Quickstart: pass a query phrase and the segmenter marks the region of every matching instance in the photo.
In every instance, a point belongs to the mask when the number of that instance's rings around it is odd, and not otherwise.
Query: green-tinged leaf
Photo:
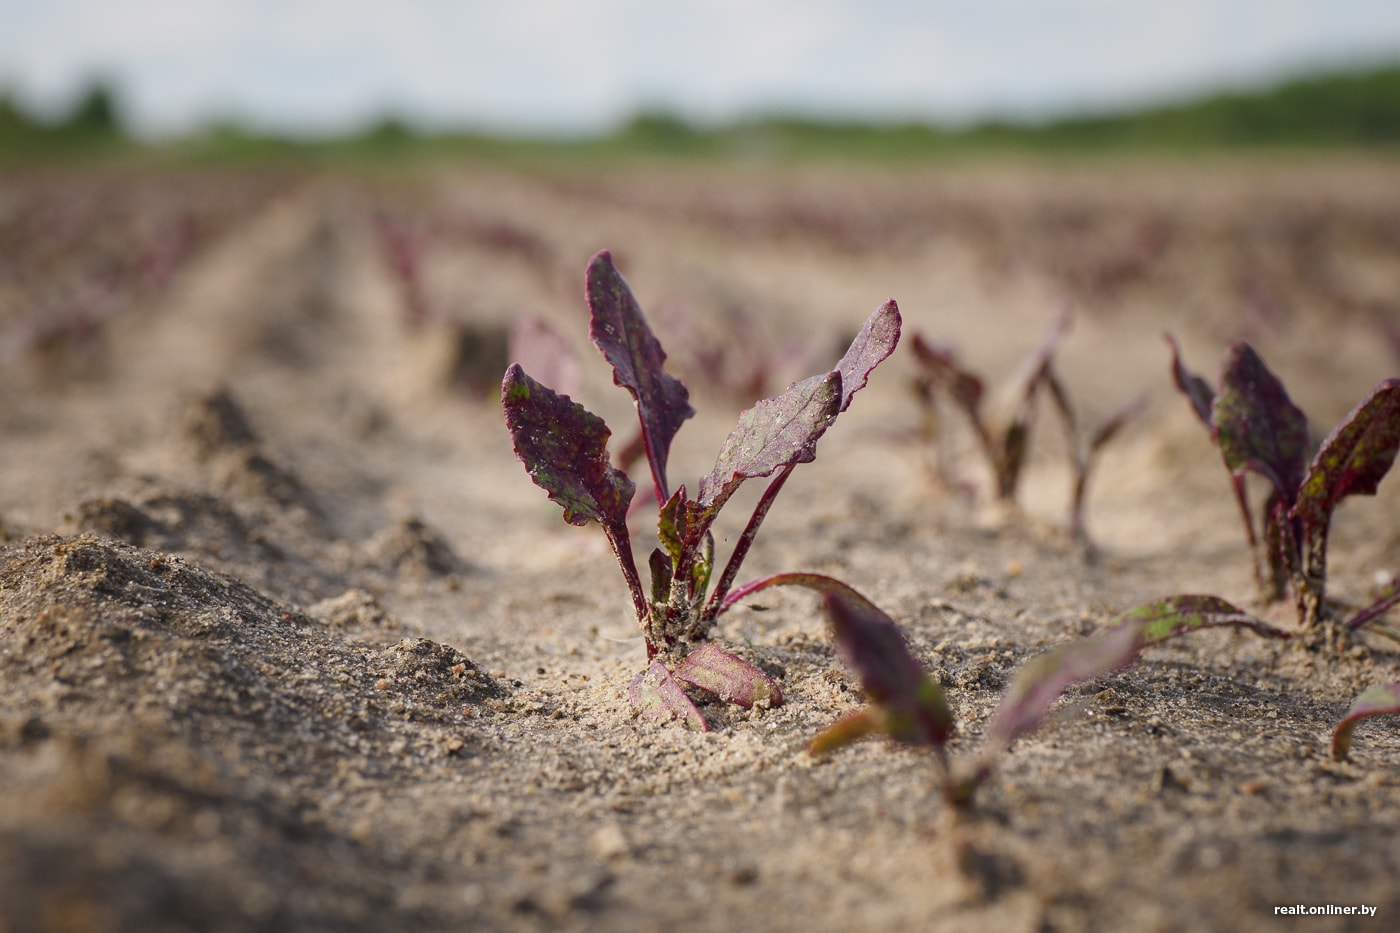
[[[687,515],[685,486],[683,485],[660,507],[658,519],[658,536],[662,547],[673,561],[679,559],[685,537]]]
[[[673,559],[660,548],[655,548],[651,553],[648,560],[651,579],[651,598],[653,606],[665,606],[669,600],[673,571]]]
[[[1303,554],[1312,559],[1311,573],[1324,568],[1315,566],[1324,560],[1331,515],[1340,501],[1349,495],[1374,495],[1381,480],[1391,468],[1400,449],[1400,379],[1389,379],[1379,383],[1324,441],[1307,470],[1290,514],[1302,524]]]
[[[704,732],[709,730],[708,724],[677,681],[661,662],[653,661],[646,671],[632,681],[628,693],[630,702],[644,717],[656,719],[679,719],[691,730]]]
[[[1350,750],[1354,730],[1361,720],[1372,716],[1400,714],[1400,682],[1374,686],[1357,696],[1344,718],[1335,727],[1331,743],[1331,755],[1334,760],[1341,761],[1346,759]]]
[[[713,534],[707,531],[700,546],[692,555],[690,567],[690,577],[691,593],[695,594],[697,598],[702,598],[708,587],[714,564],[714,539]]]
[[[884,732],[886,717],[878,707],[871,706],[858,708],[844,713],[833,723],[813,738],[808,747],[809,755],[823,755],[854,743],[866,737]]]
[[[1297,494],[1306,462],[1308,440],[1306,418],[1291,400],[1283,386],[1249,344],[1241,342],[1231,345],[1223,365],[1220,391],[1213,401],[1211,420],[1219,449],[1229,468],[1237,477],[1250,470],[1266,478],[1278,493],[1282,501],[1291,505]]]
[[[1267,624],[1219,597],[1208,595],[1185,594],[1167,598],[1132,609],[1116,617],[1106,625],[1109,629],[1127,626],[1140,627],[1142,647],[1153,645],[1190,632],[1211,627],[1234,626],[1247,628],[1264,637],[1289,638],[1289,634]]]
[[[790,385],[782,396],[762,400],[741,414],[739,422],[725,441],[712,472],[701,480],[697,504],[706,516],[712,517],[744,480],[770,475],[784,466],[812,461],[815,456],[815,444],[839,413],[842,398],[841,375],[837,370]]]
[[[889,300],[870,316],[836,367],[841,375],[841,400],[840,411],[844,412],[850,405],[854,395],[867,384],[869,375],[877,366],[892,354],[899,341],[902,321],[898,307],[894,300]]]
[[[1036,728],[1065,689],[1076,683],[1095,679],[1128,666],[1135,660],[1143,644],[1143,623],[1133,623],[1104,629],[1055,649],[1030,661],[1018,671],[1004,695],[987,731],[989,745],[1004,748],[1021,735]]]
[[[684,421],[694,414],[685,385],[664,371],[665,354],[646,321],[638,304],[626,282],[614,266],[609,252],[605,250],[595,255],[589,264],[586,276],[586,293],[591,312],[590,337],[612,367],[616,384],[628,389],[636,401],[645,448],[660,502],[668,497],[666,469],[671,442]]]
[[[611,433],[602,419],[566,397],[533,380],[517,363],[508,368],[502,387],[502,405],[516,455],[526,467],[533,481],[563,508],[565,521],[580,526],[592,520],[626,536],[626,511],[635,490],[628,476],[609,465],[606,445]]]
[[[783,699],[780,688],[768,675],[752,664],[709,641],[694,648],[673,672],[677,680],[692,684],[714,694],[724,700],[748,708],[758,705],[774,708],[782,705]]]
[[[1209,429],[1212,424],[1212,414],[1215,392],[1212,386],[1202,377],[1186,369],[1181,360],[1180,346],[1173,335],[1167,332],[1164,336],[1172,350],[1172,365],[1174,382],[1179,390],[1186,396],[1198,418]]]

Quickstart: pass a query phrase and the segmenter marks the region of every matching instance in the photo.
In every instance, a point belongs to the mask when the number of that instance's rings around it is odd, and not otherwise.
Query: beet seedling
[[[1180,595],[1138,607],[1118,616],[1092,637],[1119,630],[1134,632],[1137,644],[1122,666],[1131,664],[1143,648],[1201,629],[1228,626],[1246,628],[1264,637],[1288,639],[1291,634],[1267,624],[1218,597],[1195,595]],[[1330,748],[1332,759],[1342,761],[1349,755],[1354,729],[1362,720],[1373,716],[1400,714],[1400,682],[1371,687],[1356,697],[1348,711],[1334,728]],[[1355,618],[1366,624],[1400,601],[1400,581],[1392,583],[1389,594]]]
[[[1025,379],[1019,387],[1016,407],[1010,422],[1001,428],[990,423],[982,410],[986,390],[984,380],[964,367],[951,348],[926,341],[919,333],[913,337],[913,351],[922,371],[914,388],[929,414],[929,422],[936,423],[935,405],[938,393],[946,394],[965,415],[985,461],[993,476],[996,499],[1005,503],[1014,503],[1030,441],[1039,392],[1048,390],[1064,427],[1073,477],[1068,528],[1075,541],[1090,547],[1084,516],[1090,471],[1100,451],[1141,406],[1143,400],[1139,397],[1112,414],[1084,441],[1079,435],[1077,419],[1067,391],[1055,371],[1052,362],[1071,320],[1068,311],[1063,311],[1027,362]]]
[[[1145,647],[1204,628],[1228,626],[1247,628],[1264,637],[1288,639],[1289,633],[1269,625],[1215,596],[1183,595],[1167,598],[1126,612],[1109,622],[1097,635],[1121,630],[1134,632],[1138,644],[1123,666],[1130,664]],[[1334,728],[1330,748],[1332,758],[1340,762],[1348,757],[1354,730],[1361,720],[1374,716],[1400,714],[1400,682],[1371,687],[1356,697],[1348,711]],[[1400,581],[1392,584],[1390,594],[1356,617],[1371,614],[1361,624],[1371,621],[1400,600]]]
[[[951,760],[948,748],[956,727],[944,689],[924,671],[911,652],[897,624],[869,600],[842,582],[816,574],[781,574],[753,583],[748,592],[776,585],[800,585],[821,593],[837,648],[848,668],[856,674],[869,705],[845,714],[815,738],[808,748],[813,755],[825,754],[870,735],[883,735],[902,743],[931,750],[944,796],[953,807],[971,807],[977,788],[991,776],[995,762],[1017,738],[1038,728],[1064,690],[1077,683],[1093,680],[1131,664],[1144,644],[1145,622],[1105,630],[1061,646],[1026,663],[1014,677],[985,731],[980,747],[967,760]]]
[[[993,425],[986,417],[983,408],[986,386],[984,380],[963,366],[952,348],[925,340],[921,334],[913,335],[913,350],[921,371],[916,387],[920,400],[931,410],[940,392],[946,395],[965,416],[993,478],[996,498],[1004,503],[1014,501],[1026,455],[1036,411],[1035,403],[1039,391],[1046,383],[1052,358],[1064,333],[1066,318],[1062,315],[1044,341],[1032,354],[1014,413],[1006,426]]]
[[[833,371],[792,384],[781,396],[763,399],[744,412],[722,447],[713,470],[698,483],[696,498],[690,498],[684,485],[671,492],[667,475],[668,448],[682,423],[694,414],[686,387],[664,370],[666,356],[608,251],[592,258],[586,274],[586,294],[591,313],[590,337],[613,369],[614,381],[633,395],[657,504],[659,545],[649,555],[650,589],[643,588],[626,521],[635,486],[625,472],[609,463],[607,444],[611,432],[602,419],[529,376],[517,362],[508,367],[502,386],[502,404],[515,452],[535,483],[563,508],[565,521],[579,526],[594,521],[602,527],[627,584],[651,665],[631,686],[628,697],[648,716],[680,717],[695,729],[706,729],[706,723],[679,685],[683,681],[743,706],[781,703],[779,687],[755,666],[706,641],[718,616],[753,588],[730,590],[763,520],[796,465],[814,460],[816,443],[897,344],[902,320],[893,300],[874,311]],[[744,480],[771,477],[722,572],[715,576],[713,522]]]
[[[1373,495],[1400,451],[1400,378],[1382,380],[1334,429],[1309,461],[1307,421],[1279,381],[1247,342],[1232,344],[1223,363],[1219,392],[1183,366],[1177,342],[1169,334],[1175,382],[1210,433],[1230,474],[1254,559],[1255,574],[1266,602],[1282,599],[1286,585],[1292,588],[1300,626],[1307,630],[1332,621],[1334,607],[1326,601],[1327,546],[1332,513],[1343,498],[1353,495]],[[1251,471],[1267,480],[1271,491],[1262,505],[1259,535],[1247,499],[1243,476]],[[1373,622],[1398,600],[1391,593],[1355,614],[1344,625],[1351,632]]]

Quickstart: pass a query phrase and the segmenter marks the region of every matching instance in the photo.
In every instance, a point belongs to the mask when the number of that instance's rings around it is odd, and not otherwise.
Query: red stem
[[[1261,554],[1258,539],[1249,509],[1245,486],[1241,477],[1230,471],[1231,480],[1237,503],[1245,525],[1257,588],[1260,594],[1270,597],[1274,594],[1265,581],[1267,554]]]
[[[767,486],[737,543],[716,586],[709,599],[702,615],[706,621],[713,621],[729,604],[725,598],[734,581],[760,526],[777,495],[793,471],[795,464],[788,464]]]
[[[616,528],[610,525],[604,525],[605,532],[626,581],[633,600],[638,623],[645,633],[652,608],[642,586],[639,573],[631,549],[630,540],[625,523]],[[648,641],[648,651],[649,657],[653,652],[653,648]]]
[[[650,436],[643,421],[641,434],[645,453],[647,458],[659,507],[664,506],[670,496],[664,471],[657,462],[653,449]],[[640,421],[640,406],[638,406],[639,419]]]
[[[1347,622],[1347,627],[1354,631],[1375,620],[1400,602],[1400,577],[1391,583],[1394,591],[1356,614],[1352,619]]]
[[[826,575],[797,572],[789,572],[759,578],[748,582],[729,593],[715,613],[716,616],[752,594],[773,586],[788,585],[805,586],[819,593],[826,593],[833,589],[838,589],[854,592],[847,584]]]

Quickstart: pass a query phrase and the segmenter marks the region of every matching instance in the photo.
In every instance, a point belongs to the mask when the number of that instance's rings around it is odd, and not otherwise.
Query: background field
[[[582,363],[575,396],[628,436],[632,406],[587,342],[582,272],[594,251],[611,248],[701,412],[678,436],[671,474],[694,483],[753,394],[827,368],[866,316],[890,296],[900,301],[906,331],[955,345],[968,363],[1004,386],[1065,304],[1075,317],[1058,364],[1086,429],[1138,394],[1146,406],[1106,450],[1089,495],[1090,557],[1064,533],[1070,477],[1061,433],[1043,409],[1018,511],[994,508],[961,422],[948,413],[936,445],[913,393],[909,348],[898,351],[795,475],[758,538],[748,572],[810,569],[843,577],[898,618],[921,661],[949,686],[969,749],[1015,667],[1132,606],[1177,591],[1253,599],[1249,562],[1223,466],[1171,380],[1164,330],[1178,335],[1190,366],[1213,377],[1229,342],[1248,338],[1283,379],[1319,437],[1400,363],[1400,171],[1382,154],[1029,158],[1007,155],[854,163],[626,159],[448,162],[403,172],[273,162],[234,166],[126,162],[8,170],[0,187],[0,929],[733,929],[736,924],[773,929],[1276,929],[1275,904],[1372,904],[1395,916],[1400,739],[1385,720],[1362,728],[1351,763],[1328,760],[1326,734],[1360,688],[1399,679],[1394,648],[1374,635],[1338,657],[1218,631],[1152,651],[1136,669],[1074,690],[1048,726],[1016,746],[970,819],[949,818],[923,755],[873,741],[817,762],[803,752],[809,737],[859,700],[810,597],[782,593],[726,615],[717,635],[780,679],[788,704],[752,714],[709,705],[707,736],[633,719],[624,695],[645,654],[601,533],[567,527],[511,454],[497,399],[510,326],[527,311],[561,331]],[[1336,517],[1331,592],[1358,602],[1399,571],[1400,501],[1389,479],[1375,500],[1349,500]],[[388,245],[410,243],[423,303],[415,320]]]

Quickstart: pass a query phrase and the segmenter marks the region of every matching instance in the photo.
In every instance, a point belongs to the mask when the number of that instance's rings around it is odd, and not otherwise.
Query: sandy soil
[[[749,396],[703,379],[699,352],[718,320],[741,315],[745,346],[774,348],[769,389],[828,366],[870,311],[894,296],[911,332],[955,344],[970,365],[1005,383],[1067,300],[1077,313],[1058,365],[1087,427],[1139,393],[1147,407],[1104,452],[1089,499],[1092,560],[1063,533],[1069,481],[1063,441],[1043,411],[1018,510],[993,508],[966,433],[949,414],[936,452],[909,387],[915,371],[906,347],[880,369],[770,512],[745,574],[807,569],[841,576],[898,619],[918,657],[949,687],[968,750],[1017,665],[1137,604],[1182,591],[1253,600],[1250,564],[1222,465],[1170,380],[1163,330],[1176,332],[1194,369],[1213,376],[1229,340],[1250,338],[1323,434],[1399,362],[1391,339],[1400,320],[1400,181],[1392,165],[1360,163],[872,170],[699,169],[520,174],[487,169],[400,181],[315,177],[274,184],[170,278],[91,331],[13,350],[0,379],[0,930],[378,930],[1383,929],[1400,916],[1400,736],[1393,721],[1364,725],[1349,763],[1328,760],[1327,733],[1360,688],[1400,678],[1394,647],[1372,635],[1339,653],[1214,631],[1152,650],[1134,669],[1073,689],[1044,729],[1016,744],[967,817],[948,813],[925,755],[875,740],[814,760],[806,741],[860,699],[831,647],[816,600],[799,592],[767,595],[724,616],[716,636],[779,678],[788,703],[765,712],[706,705],[707,735],[633,717],[625,688],[645,662],[626,592],[598,529],[569,528],[512,456],[496,399],[506,326],[526,310],[556,325],[583,361],[577,398],[630,435],[631,403],[587,344],[581,273],[593,251],[612,249],[701,411],[676,440],[672,478],[699,478]],[[1400,502],[1391,478],[1375,500],[1349,500],[1334,529],[1332,593],[1358,601],[1399,570]],[[377,208],[427,231],[423,273],[436,311],[424,326],[408,327],[370,222]],[[1374,905],[1375,920],[1275,917],[1275,905]],[[8,185],[74,194],[74,179],[27,175]],[[739,503],[719,534],[722,552],[742,526]],[[199,197],[199,184],[161,191],[151,198]]]

